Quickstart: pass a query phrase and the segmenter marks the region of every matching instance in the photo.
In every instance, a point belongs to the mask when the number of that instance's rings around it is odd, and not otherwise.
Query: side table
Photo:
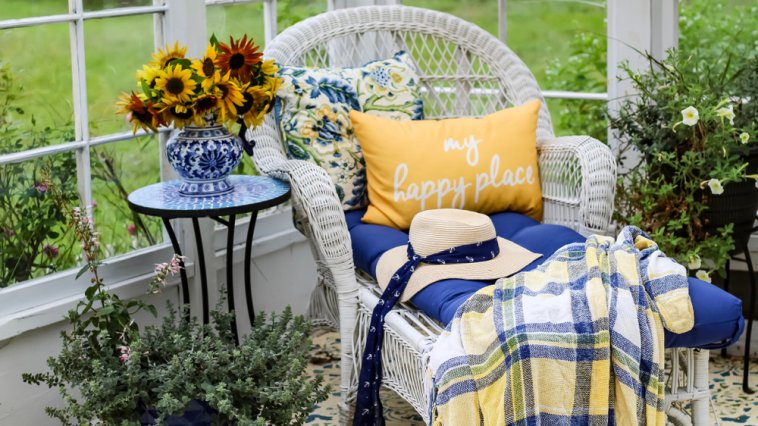
[[[290,187],[286,182],[269,177],[257,176],[234,175],[229,178],[234,190],[226,194],[207,197],[186,197],[178,192],[181,182],[177,180],[158,183],[141,188],[128,195],[128,205],[134,212],[162,218],[175,253],[181,256],[182,251],[169,219],[190,218],[192,221],[197,250],[201,285],[203,321],[206,325],[209,321],[207,278],[203,246],[198,218],[207,217],[227,227],[226,285],[228,307],[230,311],[235,310],[233,278],[233,246],[236,218],[237,214],[252,213],[245,243],[245,294],[250,324],[254,323],[254,313],[251,283],[251,259],[252,243],[257,215],[260,210],[280,204],[290,198]],[[183,303],[189,304],[189,287],[187,277],[182,260],[181,278]],[[232,324],[234,338],[238,340],[236,319]],[[228,215],[228,219],[221,218]]]

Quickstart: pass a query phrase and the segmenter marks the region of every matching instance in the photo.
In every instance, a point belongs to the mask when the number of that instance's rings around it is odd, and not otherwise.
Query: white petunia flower
[[[724,190],[722,184],[719,179],[711,178],[707,183],[713,195],[719,195],[723,194]]]
[[[706,282],[711,282],[711,279],[707,272],[703,270],[698,270],[696,274],[696,278]]]
[[[750,136],[747,132],[742,132],[739,136],[740,140],[742,144],[747,144],[749,140]]]
[[[698,123],[699,117],[699,112],[694,106],[690,106],[681,111],[683,119],[683,124],[689,126],[693,126]]]
[[[733,106],[731,104],[727,107],[723,107],[718,109],[716,113],[718,117],[729,120],[730,124],[734,126],[734,122],[735,114],[733,110]]]
[[[701,265],[701,258],[696,254],[689,258],[688,265],[687,265],[690,270],[700,269]]]

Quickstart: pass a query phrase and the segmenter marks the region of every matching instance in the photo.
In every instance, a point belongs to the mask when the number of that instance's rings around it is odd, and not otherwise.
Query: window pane
[[[56,128],[70,128],[73,121],[71,70],[68,29],[67,24],[57,24],[6,30],[0,30],[0,101],[11,104],[4,117],[17,129],[17,139],[0,139],[0,151],[5,153],[20,151],[41,146],[57,144],[71,140],[65,133],[52,133],[45,136],[32,137],[33,129]]]
[[[575,38],[588,34],[597,35],[603,42],[601,47],[604,61],[606,25],[606,2],[602,0],[592,1],[572,0],[507,0],[507,44],[527,65],[534,74],[540,86],[544,89],[553,89],[546,77],[546,70],[557,61],[562,62],[567,60],[580,48],[571,43]],[[455,15],[478,25],[497,37],[498,19],[497,1],[493,0],[478,0],[467,2],[461,2],[453,0],[405,0],[404,4],[438,10]]]
[[[152,0],[83,0],[84,8],[85,11],[93,11],[106,9],[126,7],[143,6],[152,5]]]
[[[0,20],[25,18],[37,16],[55,15],[68,13],[68,2],[65,0],[37,0],[33,1],[25,0],[3,0],[0,10]]]
[[[277,2],[277,12],[278,30],[280,31],[300,21],[326,11],[328,6],[326,0],[281,0]]]
[[[538,82],[543,89],[552,89],[546,82],[546,71],[550,65],[557,61],[566,61],[577,52],[573,51],[572,41],[576,38],[589,33],[600,37],[603,42],[601,48],[605,53],[606,27],[605,21],[606,15],[606,1],[578,1],[509,0],[507,4],[508,44],[520,57],[536,76]]]
[[[134,249],[146,247],[163,241],[161,220],[133,213],[129,208],[126,200],[129,193],[141,187],[159,182],[160,178],[159,169],[160,152],[157,137],[151,136],[95,147],[91,152],[93,207],[95,226],[100,233],[102,246],[105,250],[104,257],[125,253]]]
[[[135,76],[136,72],[151,60],[151,55],[154,49],[153,38],[153,15],[138,15],[133,16],[86,21],[84,30],[86,57],[90,130],[92,136],[102,135],[132,129],[123,116],[117,114],[116,103],[120,94],[134,90],[140,93]]]
[[[240,38],[246,34],[248,38],[252,37],[257,45],[264,45],[264,34],[263,3],[251,3],[249,4],[238,4],[211,6],[206,8],[208,35],[214,34],[219,41],[228,43],[229,37]]]
[[[21,163],[0,165],[0,288],[49,273],[64,270],[75,266],[80,253],[71,233],[66,225],[67,221],[54,201],[52,185],[73,204],[78,197],[76,182],[76,162],[73,153],[65,153],[40,158]],[[39,137],[49,137],[60,130],[47,130],[36,132]],[[0,127],[0,137],[5,137],[7,129]]]

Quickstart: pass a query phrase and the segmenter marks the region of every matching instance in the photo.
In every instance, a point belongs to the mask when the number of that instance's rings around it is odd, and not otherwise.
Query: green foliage
[[[714,65],[718,61],[725,61],[727,57],[722,52],[732,52],[732,62],[739,63],[751,57],[758,48],[758,8],[748,1],[736,2],[705,0],[691,0],[680,3],[679,40],[680,51],[686,53],[697,51],[701,59]],[[546,70],[547,83],[542,86],[554,90],[588,92],[605,92],[607,77],[607,37],[603,31],[579,32],[568,45],[569,59],[553,61]],[[602,141],[607,139],[608,122],[605,102],[578,100],[555,100],[551,113],[558,134],[575,135],[588,135]]]
[[[48,186],[41,183],[47,179],[63,190],[63,197],[70,202],[76,198],[76,163],[72,155],[51,155],[29,162],[0,165],[0,288],[21,281],[50,272],[71,267],[75,261],[73,254],[66,244],[67,228],[61,225],[65,218],[47,192]],[[70,140],[73,136],[69,125],[59,128],[47,127],[39,129],[34,117],[28,118],[28,123],[23,121],[25,111],[17,105],[21,90],[8,66],[0,62],[0,154],[22,151]]]
[[[638,96],[622,101],[617,115],[611,116],[611,127],[621,142],[618,157],[625,170],[619,177],[616,194],[616,219],[620,225],[632,224],[648,231],[667,254],[685,264],[694,259],[706,258],[713,261],[712,270],[722,270],[734,245],[730,226],[713,230],[704,218],[711,198],[723,192],[722,185],[743,180],[750,143],[740,137],[744,132],[755,139],[755,121],[739,121],[743,114],[742,93],[736,92],[747,69],[745,65],[733,70],[730,60],[711,60],[701,52],[687,53],[670,51],[666,59],[661,62],[648,55],[649,70],[638,74],[626,66],[622,68]],[[699,117],[688,117],[687,111],[697,109]],[[743,122],[745,127],[736,127]]]
[[[57,387],[67,405],[63,408],[47,407],[47,413],[65,424],[89,424],[98,419],[108,424],[139,424],[139,416],[149,407],[158,411],[157,423],[161,424],[168,415],[180,415],[191,400],[205,401],[218,412],[216,421],[220,424],[261,425],[301,425],[315,404],[325,399],[329,394],[321,376],[308,379],[304,377],[310,349],[310,325],[300,316],[294,316],[289,307],[279,315],[258,315],[251,333],[239,347],[235,345],[231,330],[233,314],[213,311],[214,326],[199,324],[196,319],[189,320],[168,304],[170,315],[164,318],[162,325],[146,327],[139,338],[124,346],[120,336],[102,330],[97,336],[98,345],[92,346],[80,336],[64,335],[64,347],[59,357],[48,359],[49,373],[23,375],[26,382]],[[125,362],[120,359],[122,345],[128,358]],[[68,387],[72,386],[82,397],[76,396]]]
[[[50,185],[51,197],[70,219],[69,226],[81,243],[82,255],[86,262],[76,278],[90,271],[92,285],[86,289],[84,299],[67,315],[72,330],[62,332],[63,347],[59,356],[48,358],[49,372],[22,375],[24,382],[57,388],[65,403],[64,408],[46,407],[47,414],[65,424],[139,424],[141,416],[148,410],[156,410],[159,425],[170,415],[181,415],[191,401],[203,401],[216,411],[215,420],[220,424],[261,425],[287,425],[302,424],[314,405],[327,397],[328,391],[320,374],[310,379],[305,378],[310,348],[310,325],[302,316],[294,316],[289,307],[280,315],[259,315],[251,332],[240,346],[236,345],[232,330],[234,314],[219,312],[222,301],[212,313],[214,326],[200,324],[185,310],[181,315],[170,305],[161,326],[147,326],[142,332],[132,318],[142,309],[157,315],[155,307],[137,299],[126,301],[108,292],[98,272],[100,243],[92,221],[81,208],[70,209],[59,188]],[[150,293],[158,292],[169,274],[177,274],[182,266],[181,258],[175,255],[170,262],[156,265],[155,276],[150,285]]]
[[[566,61],[557,61],[546,70],[548,85],[553,90],[602,93],[606,90],[607,73],[606,68],[606,44],[604,36],[596,33],[581,33],[574,38],[570,44],[571,54]],[[568,100],[562,99],[555,102],[557,109],[553,108],[551,115],[556,128],[560,129],[570,135],[588,135],[602,141],[606,141],[608,124],[606,117],[605,104],[601,102],[589,100]]]

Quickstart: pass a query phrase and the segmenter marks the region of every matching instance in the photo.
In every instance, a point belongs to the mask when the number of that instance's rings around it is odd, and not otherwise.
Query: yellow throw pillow
[[[440,120],[406,121],[394,121],[354,111],[350,111],[350,117],[366,163],[369,203],[363,222],[384,225],[404,230],[408,229],[415,214],[424,210],[443,208],[454,208],[470,210],[486,214],[504,211],[520,212],[538,220],[542,220],[542,201],[537,160],[536,133],[540,101],[535,99],[523,105],[503,110],[481,118],[463,118]]]

